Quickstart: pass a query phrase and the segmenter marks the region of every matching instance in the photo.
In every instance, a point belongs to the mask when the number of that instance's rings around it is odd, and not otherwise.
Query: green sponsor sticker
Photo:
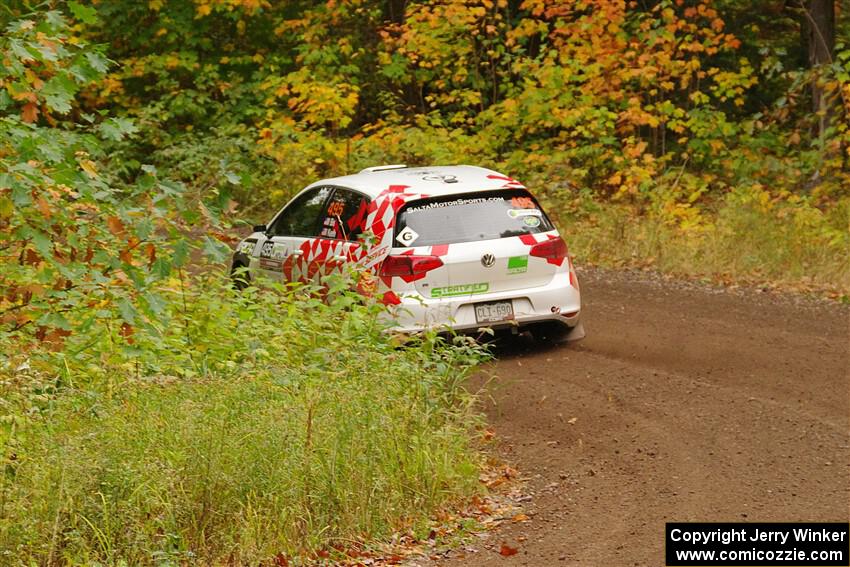
[[[527,254],[522,256],[516,256],[508,258],[508,274],[516,274],[523,273],[527,271],[528,262],[528,258]]]
[[[431,291],[431,298],[437,298],[459,296],[486,293],[489,289],[489,283],[485,282],[468,284],[434,288]]]

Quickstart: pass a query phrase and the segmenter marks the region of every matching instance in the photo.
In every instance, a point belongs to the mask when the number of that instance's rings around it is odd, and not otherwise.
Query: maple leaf
[[[130,248],[126,248],[119,252],[119,258],[124,262],[128,264],[132,264],[132,260],[133,258],[132,253]]]
[[[96,168],[96,164],[91,160],[86,159],[81,159],[79,164],[81,168],[90,178],[94,179],[98,177],[98,174]]]
[[[50,220],[52,213],[50,206],[46,199],[43,197],[39,197],[36,201],[37,207],[42,215],[45,219]]]
[[[512,547],[505,543],[501,543],[499,554],[505,557],[512,556],[518,553],[518,548]]]
[[[29,102],[22,107],[21,112],[21,117],[24,122],[31,123],[35,122],[37,120],[39,113],[39,109],[35,103]]]
[[[122,222],[117,216],[111,216],[106,219],[107,226],[109,230],[113,235],[118,236],[124,233],[125,228]]]
[[[156,260],[156,248],[152,243],[148,243],[145,247],[145,255],[148,260],[148,267],[152,266]]]
[[[24,251],[23,256],[23,263],[31,265],[35,265],[41,262],[41,256],[37,252],[29,248]]]

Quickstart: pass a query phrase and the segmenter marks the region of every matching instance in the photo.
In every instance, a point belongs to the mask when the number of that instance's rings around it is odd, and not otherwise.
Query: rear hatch
[[[494,192],[463,194],[413,201],[400,210],[397,221],[394,246],[415,247],[417,253],[430,245],[430,253],[439,256],[445,266],[437,270],[430,271],[415,281],[417,292],[428,298],[468,297],[486,293],[510,291],[545,285],[551,281],[560,264],[530,255],[532,247],[536,241],[547,241],[547,233],[556,234],[553,225],[531,195],[525,190],[502,190]]]

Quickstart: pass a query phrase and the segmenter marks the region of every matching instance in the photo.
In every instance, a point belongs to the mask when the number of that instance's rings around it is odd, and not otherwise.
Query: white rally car
[[[255,226],[252,234],[238,244],[232,265],[235,275],[254,279],[260,275],[283,281],[313,281],[349,263],[371,276],[370,291],[390,306],[394,331],[415,332],[434,327],[470,332],[484,327],[517,331],[528,329],[538,337],[573,340],[583,338],[579,284],[565,242],[532,195],[520,182],[494,171],[472,166],[409,167],[396,165],[367,168],[356,174],[318,181],[300,192],[266,225]]]

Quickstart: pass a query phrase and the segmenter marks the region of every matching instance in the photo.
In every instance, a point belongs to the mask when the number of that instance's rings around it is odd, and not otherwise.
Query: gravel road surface
[[[546,348],[525,341],[499,349],[495,378],[487,387],[486,410],[497,433],[499,455],[529,478],[524,489],[532,497],[523,507],[531,521],[510,524],[437,562],[442,565],[584,565],[588,566],[663,565],[663,525],[668,521],[849,521],[850,505],[850,310],[845,306],[755,290],[722,290],[631,272],[587,270],[582,273],[586,338],[582,343]],[[498,554],[503,542],[519,551],[508,558]]]

